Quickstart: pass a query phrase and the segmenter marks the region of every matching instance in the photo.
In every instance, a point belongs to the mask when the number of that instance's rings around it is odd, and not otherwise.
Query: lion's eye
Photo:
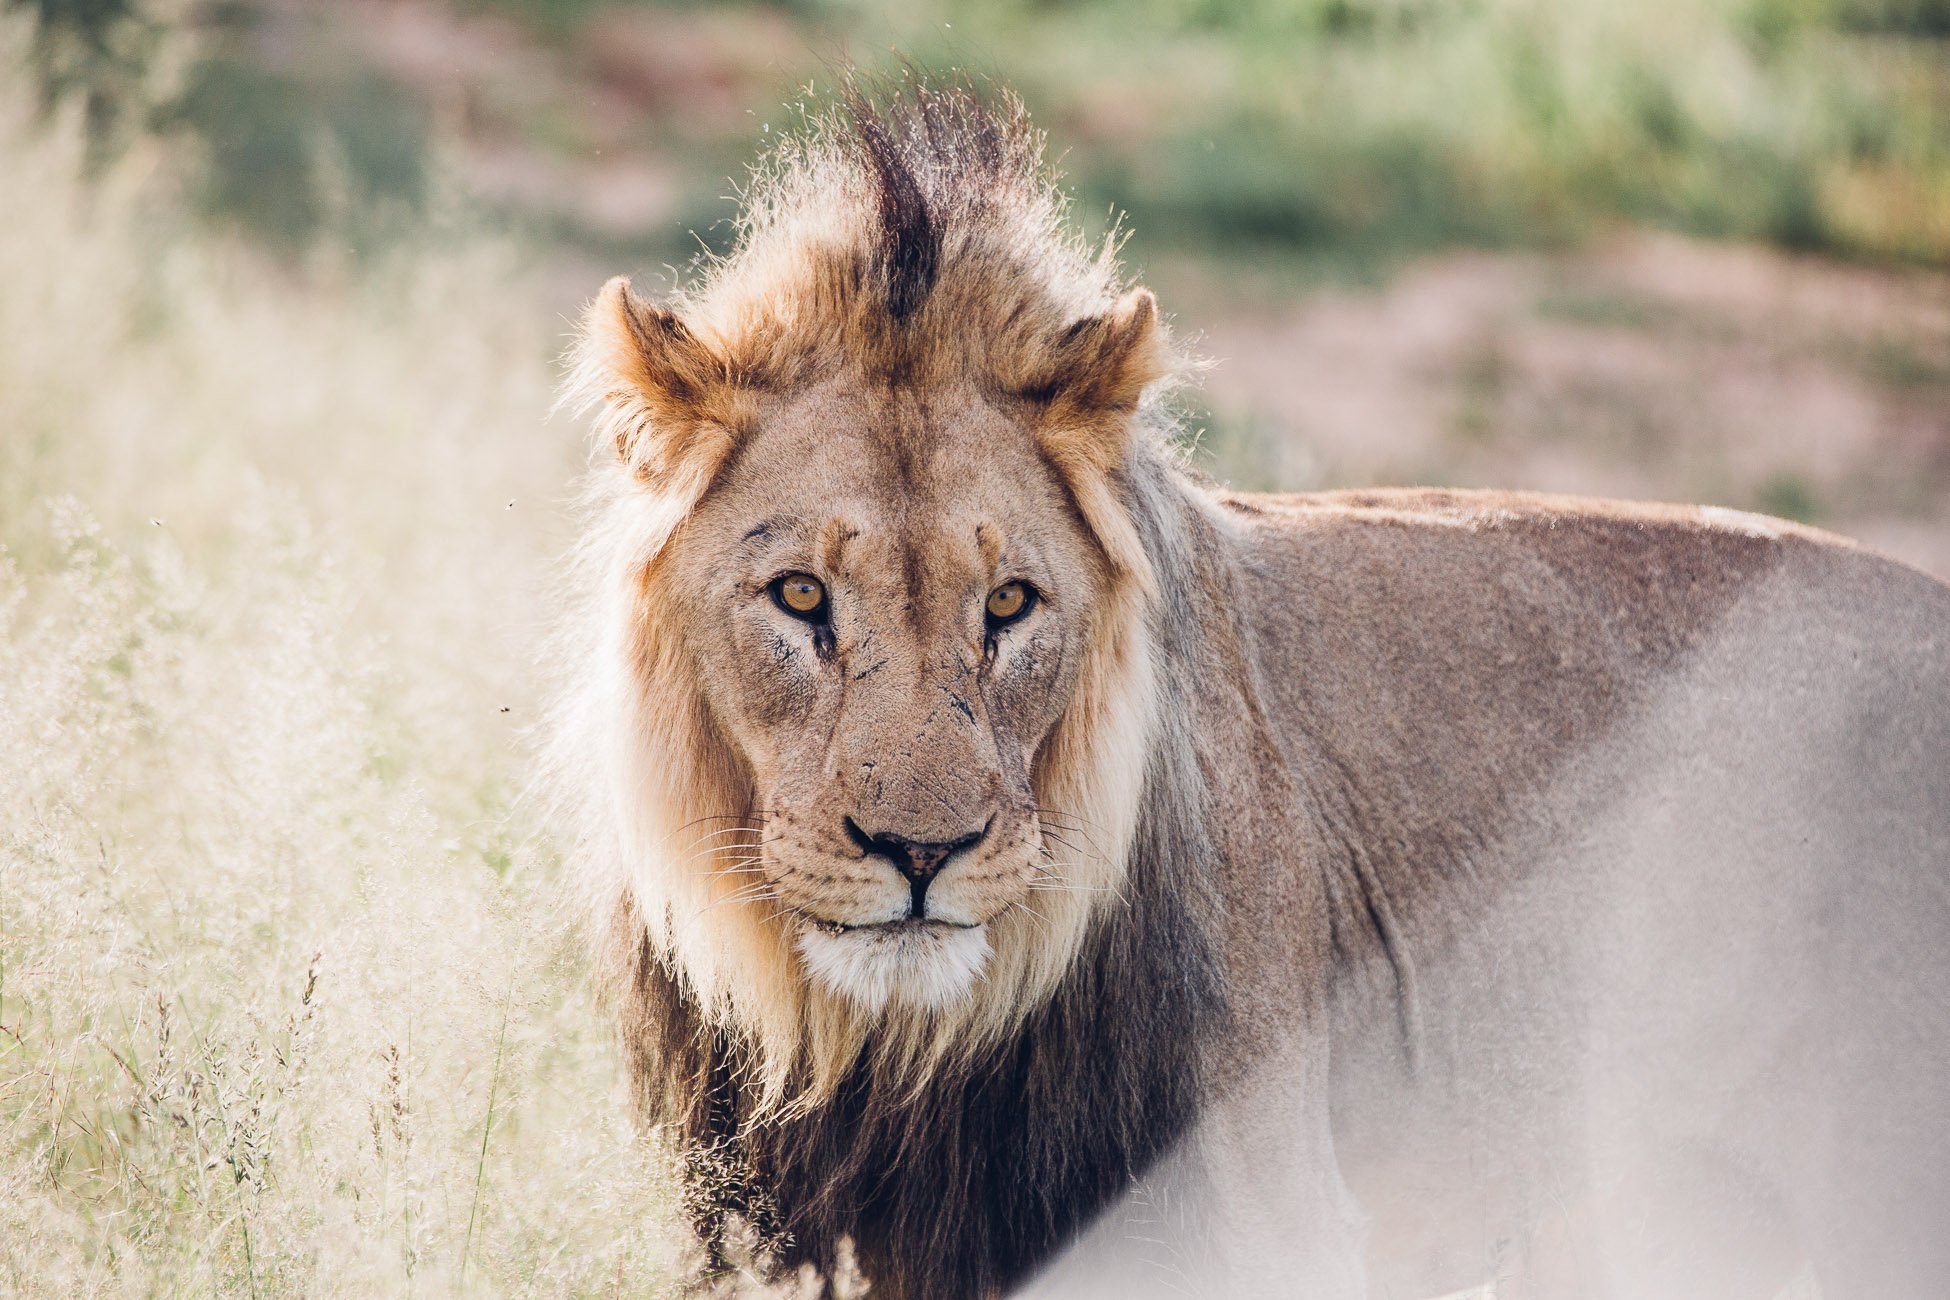
[[[1026,584],[1016,580],[998,586],[991,591],[987,598],[985,608],[991,626],[1000,626],[1019,620],[1034,604],[1033,590]]]
[[[827,601],[826,589],[821,581],[807,573],[790,573],[776,580],[772,585],[773,598],[780,608],[797,618],[810,622],[823,622]]]

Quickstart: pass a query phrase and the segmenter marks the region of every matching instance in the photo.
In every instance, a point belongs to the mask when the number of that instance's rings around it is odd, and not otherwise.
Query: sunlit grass
[[[2,81],[0,123],[0,563],[0,1293],[42,1295],[651,1293],[671,1275],[664,1193],[616,1092],[617,1067],[562,925],[560,868],[518,795],[538,688],[526,662],[580,438],[545,422],[558,339],[505,251],[445,229],[380,270],[275,266],[174,225],[155,157],[139,149],[94,189],[77,184],[81,134],[71,121],[40,131],[15,81]],[[22,32],[0,21],[0,60],[13,67]]]

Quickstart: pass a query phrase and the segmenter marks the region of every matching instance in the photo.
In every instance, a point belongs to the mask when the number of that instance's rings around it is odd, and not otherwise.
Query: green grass
[[[1372,263],[1435,247],[1561,245],[1623,220],[1860,257],[1950,264],[1950,3],[1945,0],[1359,0],[918,0],[800,0],[775,6],[655,4],[582,0],[465,0],[465,8],[511,15],[573,68],[586,61],[589,24],[611,10],[636,9],[672,25],[729,13],[788,22],[801,48],[766,84],[741,84],[750,119],[693,117],[681,97],[646,107],[641,136],[663,142],[689,193],[716,196],[758,143],[757,129],[804,80],[827,81],[838,59],[970,69],[1019,87],[1068,159],[1086,223],[1119,208],[1130,212],[1140,258],[1189,249],[1246,264],[1297,258]],[[206,206],[288,242],[314,232],[334,203],[410,206],[424,189],[426,123],[406,88],[390,86],[332,38],[329,15],[306,18],[305,58],[269,63],[248,36],[258,10],[241,0],[205,23],[208,53],[171,97],[145,111],[209,143]],[[67,40],[43,64],[50,85],[101,84],[105,103],[130,100],[126,67],[139,53],[82,57]],[[41,0],[72,26],[126,32],[117,5]],[[689,255],[682,231],[645,231],[636,253],[651,261]],[[578,103],[549,132],[574,152]],[[138,53],[142,43],[124,37],[91,44]]]
[[[1903,194],[1950,196],[1950,65],[1937,38],[1861,30],[1861,24],[1818,4],[1769,6],[1718,0],[1630,5],[1479,3],[1220,6],[1156,4],[1157,21],[1132,20],[1124,6],[984,7],[981,18],[956,6],[954,31],[977,22],[967,46],[992,51],[992,65],[1043,103],[1046,122],[1074,123],[1091,160],[1079,177],[1093,198],[1125,203],[1144,239],[1242,248],[1409,250],[1448,244],[1547,244],[1579,237],[1621,217],[1701,233],[1880,257],[1950,259],[1944,208]],[[1133,106],[1120,122],[1100,104]],[[1143,86],[1160,87],[1148,112]]]

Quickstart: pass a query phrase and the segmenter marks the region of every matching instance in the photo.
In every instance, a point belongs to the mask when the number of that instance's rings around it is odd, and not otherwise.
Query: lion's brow
[[[999,530],[993,525],[985,521],[976,523],[974,531],[975,539],[985,567],[990,572],[994,572],[1000,564],[1006,548],[999,536]]]
[[[844,559],[846,546],[860,534],[860,528],[840,518],[830,518],[822,525],[818,534],[817,551],[820,560],[830,573],[844,572]]]
[[[742,550],[747,557],[756,556],[776,550],[782,547],[802,542],[813,532],[804,519],[788,516],[774,515],[765,518],[745,530],[739,539]]]

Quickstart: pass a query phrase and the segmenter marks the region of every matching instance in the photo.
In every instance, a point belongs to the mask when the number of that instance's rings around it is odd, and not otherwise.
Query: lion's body
[[[1499,1296],[1768,1296],[1810,1259],[1829,1298],[1935,1295],[1950,1274],[1950,801],[1950,587],[1803,528],[1731,513],[1454,492],[1257,497],[1218,493],[1182,469],[1139,391],[1169,369],[1149,301],[1060,243],[1027,128],[923,92],[905,118],[864,117],[856,145],[817,142],[764,196],[767,217],[683,321],[612,287],[592,313],[584,378],[617,451],[590,549],[596,661],[562,727],[564,777],[585,799],[593,901],[606,916],[605,973],[646,1117],[676,1138],[710,1262],[722,1268],[740,1220],[770,1263],[830,1266],[849,1237],[878,1297],[1115,1294],[1426,1296],[1503,1276]],[[1041,593],[1019,625],[981,615],[982,593],[1016,584]],[[778,573],[821,595],[810,622],[780,603]],[[917,877],[905,846],[940,844],[951,867]]]
[[[1719,512],[1487,494],[1406,492],[1224,498],[1213,540],[1237,573],[1241,663],[1192,698],[1206,768],[1231,775],[1214,808],[1242,849],[1217,865],[1229,917],[1224,980],[1240,1052],[1271,1075],[1218,1089],[1205,1155],[1225,1180],[1244,1159],[1247,1199],[1294,1197],[1260,1223],[1218,1192],[1203,1267],[1219,1294],[1347,1293],[1350,1264],[1300,1222],[1319,1203],[1303,1172],[1324,1155],[1266,1116],[1293,1076],[1331,1057],[1332,1163],[1351,1189],[1373,1295],[1432,1297],[1502,1276],[1501,1295],[1771,1298],[1810,1263],[1830,1296],[1937,1294],[1950,1272],[1950,679],[1950,587],[1793,524]],[[1129,1251],[1087,1249],[1056,1294],[1128,1294],[1143,1282],[1111,1266]],[[1306,1010],[1326,945],[1328,1032]],[[1138,1265],[1164,1295],[1160,1260]]]
[[[1336,1151],[1375,1227],[1375,1281],[1426,1263],[1449,1290],[1493,1260],[1555,1293],[1680,1295],[1773,1295],[1807,1256],[1822,1266],[1830,1294],[1927,1295],[1947,1274],[1950,1075],[1950,591],[1920,574],[1787,525],[1691,511],[1426,495],[1319,513],[1285,538],[1285,582],[1338,613],[1279,629],[1284,724],[1317,756],[1300,779],[1327,807],[1310,839],[1328,849],[1342,965],[1335,997]],[[1774,1258],[1744,1288],[1726,1283],[1749,1252]]]

